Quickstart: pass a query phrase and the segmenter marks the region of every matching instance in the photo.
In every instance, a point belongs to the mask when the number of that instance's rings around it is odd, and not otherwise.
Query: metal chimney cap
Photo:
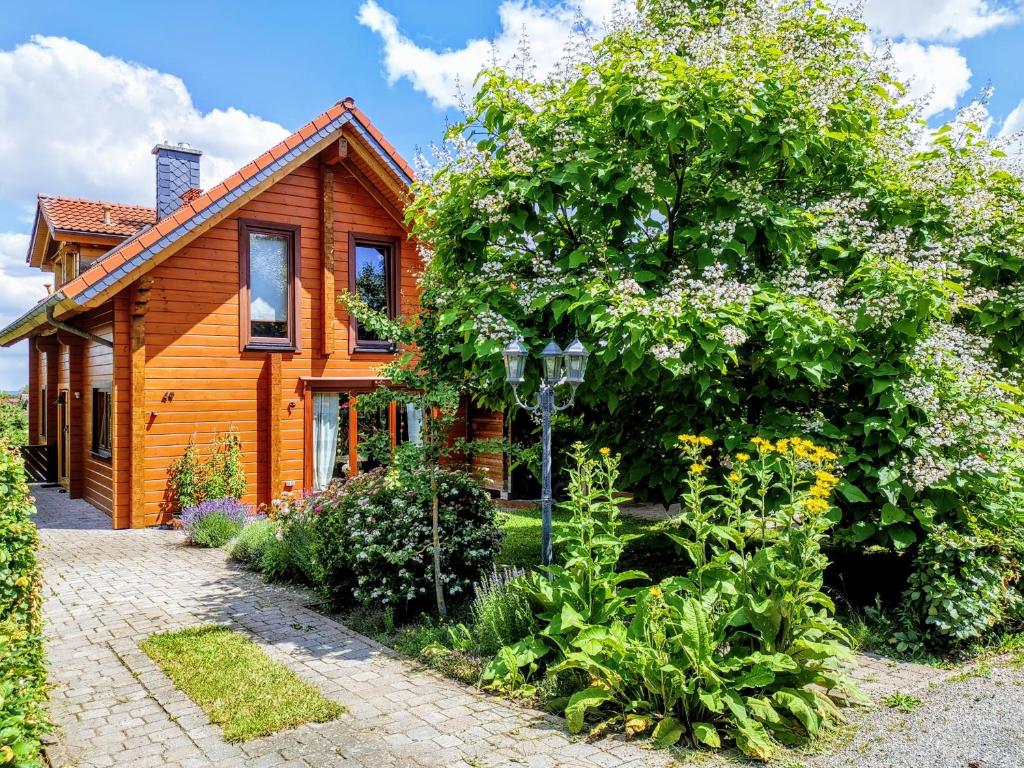
[[[167,142],[156,144],[152,150],[152,154],[157,155],[161,150],[169,151],[182,152],[199,156],[203,154],[202,150],[192,147],[185,143],[176,144],[166,143]]]

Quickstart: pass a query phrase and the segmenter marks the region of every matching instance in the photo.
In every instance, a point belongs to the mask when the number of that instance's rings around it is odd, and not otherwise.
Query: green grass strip
[[[341,705],[326,698],[314,687],[302,681],[292,672],[272,659],[246,636],[219,625],[205,625],[172,632],[156,634],[140,643],[141,648],[207,715],[212,723],[222,726],[226,742],[238,742],[269,734],[308,722],[326,722],[339,716],[345,710]]]
[[[499,564],[512,565],[528,568],[539,565],[542,521],[540,507],[501,510],[499,514],[499,524],[504,532],[501,550],[496,559]],[[657,527],[657,522],[620,515],[619,519],[622,525],[619,529],[619,534],[635,534],[644,535],[651,534]],[[555,537],[564,530],[571,516],[568,512],[556,507],[553,511],[552,526]]]

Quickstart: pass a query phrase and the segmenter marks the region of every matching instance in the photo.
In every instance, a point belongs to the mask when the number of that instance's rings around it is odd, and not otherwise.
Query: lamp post
[[[507,381],[512,387],[516,404],[531,413],[540,413],[542,417],[542,540],[541,563],[547,567],[552,561],[552,470],[551,447],[551,419],[553,413],[567,409],[573,404],[577,388],[583,381],[589,356],[589,352],[577,338],[563,351],[552,339],[541,353],[542,371],[541,381],[534,405],[526,405],[518,396],[518,386],[525,381],[524,372],[529,351],[519,339],[508,344],[503,352]],[[556,405],[555,388],[568,383],[572,389],[568,401],[561,405]]]

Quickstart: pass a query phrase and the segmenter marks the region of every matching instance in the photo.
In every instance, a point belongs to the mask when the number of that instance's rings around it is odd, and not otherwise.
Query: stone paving
[[[616,739],[589,742],[572,740],[559,718],[508,704],[398,659],[380,645],[305,607],[311,596],[301,590],[267,584],[257,575],[231,566],[220,551],[185,547],[179,532],[152,530],[113,531],[105,514],[52,488],[34,487],[43,549],[52,717],[58,728],[46,753],[55,766],[343,766],[385,768],[403,766],[516,767],[589,766],[642,768],[672,765],[671,756]],[[227,623],[250,634],[269,654],[348,709],[332,723],[311,724],[237,745],[227,743],[203,713],[138,649],[137,642],[153,633],[208,622]]]
[[[72,500],[55,489],[34,486],[44,565],[52,717],[58,727],[47,755],[54,766],[342,766],[388,768],[401,766],[514,767],[585,766],[642,768],[674,765],[671,756],[614,737],[591,742],[570,738],[561,719],[504,702],[397,658],[391,651],[305,606],[314,598],[304,590],[266,583],[260,576],[228,564],[222,552],[185,546],[180,532],[152,530],[112,531],[107,516],[81,500]],[[225,743],[219,730],[138,648],[137,642],[154,633],[209,622],[225,623],[249,634],[269,654],[348,709],[332,723],[307,725],[237,745]],[[876,702],[892,691],[912,693],[947,678],[952,672],[863,655],[853,673],[870,699]]]

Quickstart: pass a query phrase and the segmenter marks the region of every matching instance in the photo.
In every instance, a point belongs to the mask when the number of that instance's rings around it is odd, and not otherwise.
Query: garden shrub
[[[318,535],[312,510],[319,493],[306,497],[299,494],[287,493],[274,500],[270,514],[277,528],[276,536],[263,553],[260,559],[259,566],[264,575],[273,580],[295,581],[319,587],[324,585],[324,572],[317,555],[316,536]]]
[[[1,402],[0,407],[0,440],[6,441],[9,446],[16,448],[26,445],[28,441],[28,413],[26,405],[22,403]]]
[[[222,547],[240,533],[248,518],[250,511],[249,507],[232,498],[223,498],[204,501],[183,511],[181,517],[182,529],[192,544],[205,547]]]
[[[1019,591],[1020,571],[1018,552],[1003,537],[990,534],[963,534],[945,525],[936,525],[918,550],[898,617],[897,631],[892,633],[890,640],[898,652],[914,651],[925,637],[934,645],[948,649],[981,638],[1005,622],[1020,623],[1022,598]]]
[[[534,631],[536,622],[525,587],[525,571],[518,569],[499,570],[495,568],[489,573],[484,573],[474,588],[474,598],[470,607],[468,634],[472,639],[473,649],[478,655],[489,657],[494,655],[502,646],[510,644]]]
[[[355,602],[393,607],[397,612],[423,606],[434,594],[431,511],[432,483],[438,495],[441,554],[441,579],[446,596],[463,597],[493,560],[500,543],[500,531],[495,523],[496,511],[491,499],[472,476],[464,472],[422,465],[386,470],[382,468],[357,475],[343,484],[335,484],[309,501],[316,528],[315,542],[317,559],[324,570],[324,581],[333,598],[340,603]]]
[[[747,756],[767,761],[780,743],[798,743],[842,719],[836,703],[854,694],[840,664],[850,657],[847,634],[833,617],[833,602],[821,591],[826,560],[820,547],[836,516],[828,499],[837,482],[833,453],[800,439],[757,440],[751,453],[739,452],[724,466],[721,484],[708,479],[714,470],[705,454],[709,439],[685,434],[680,439],[689,478],[677,529],[671,535],[683,556],[687,575],[669,577],[651,586],[642,572],[620,570],[618,564],[628,536],[620,535],[615,501],[618,461],[604,448],[601,460],[590,459],[582,445],[576,447],[567,503],[572,512],[561,563],[550,567],[550,576],[532,573],[529,584],[543,630],[501,649],[482,675],[485,683],[500,690],[536,692],[541,677],[577,669],[589,679],[589,686],[573,694],[564,708],[570,729],[577,733],[593,715],[606,727],[616,723],[630,735],[649,733],[658,747],[683,740],[718,748],[727,737]]]
[[[995,480],[1016,471],[1024,444],[1021,351],[1024,347],[1024,188],[1015,154],[987,136],[985,104],[974,104],[928,136],[889,63],[863,45],[865,25],[847,5],[833,9],[819,3],[643,0],[609,24],[605,39],[570,48],[563,66],[543,82],[499,67],[483,74],[464,121],[451,127],[434,167],[421,167],[410,212],[415,237],[428,251],[420,323],[433,334],[421,351],[432,371],[471,379],[488,406],[512,405],[499,357],[505,344],[518,336],[536,348],[549,338],[598,339],[575,409],[588,440],[618,447],[626,457],[623,483],[638,496],[667,501],[677,497],[689,478],[671,452],[678,431],[704,432],[733,450],[751,438],[753,423],[769,437],[804,434],[837,452],[845,473],[834,502],[843,515],[832,537],[839,543],[917,554],[919,586],[939,545],[923,543],[935,523],[970,536],[972,510],[994,503]]]
[[[204,461],[199,447],[191,437],[182,456],[172,461],[169,470],[169,490],[179,510],[184,510],[197,505],[205,500],[227,498],[242,499],[246,490],[246,480],[242,458],[241,440],[237,433],[232,430],[215,435]]]
[[[40,739],[49,729],[45,708],[46,696],[46,672],[43,638],[41,575],[37,561],[38,533],[30,518],[34,511],[25,477],[24,467],[19,452],[0,439],[0,580],[0,765],[36,765],[39,759]]]
[[[264,518],[250,519],[238,534],[229,544],[229,556],[234,560],[249,565],[258,566],[264,553],[275,540],[277,533],[277,525],[272,521]]]

